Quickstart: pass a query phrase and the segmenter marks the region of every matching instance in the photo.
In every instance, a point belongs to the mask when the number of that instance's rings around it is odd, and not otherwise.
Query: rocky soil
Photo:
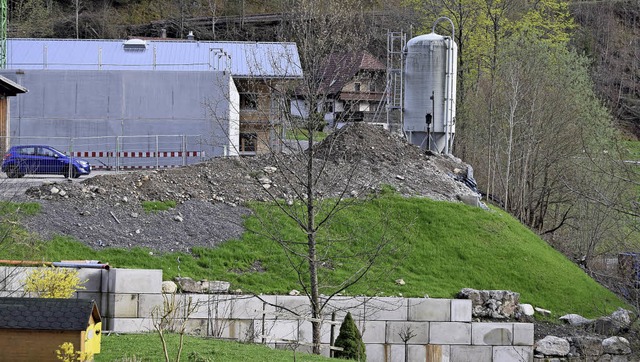
[[[44,184],[27,190],[26,195],[30,200],[41,203],[43,212],[26,220],[27,228],[47,238],[57,234],[72,236],[94,248],[115,247],[121,248],[146,247],[155,252],[178,251],[188,252],[194,245],[210,247],[226,240],[240,236],[243,231],[241,218],[251,212],[242,205],[251,200],[265,201],[275,197],[292,201],[301,190],[298,178],[306,176],[306,154],[289,153],[248,158],[218,158],[192,166],[170,169],[116,173],[112,175],[98,176],[76,183],[65,181]],[[438,200],[454,201],[476,194],[462,182],[467,172],[467,165],[452,156],[425,155],[420,149],[381,129],[365,125],[356,124],[333,134],[315,147],[316,161],[317,196],[350,197],[365,197],[379,191],[383,185],[390,185],[404,195],[423,196]],[[160,201],[174,200],[178,203],[174,209],[147,214],[141,207],[141,201]]]

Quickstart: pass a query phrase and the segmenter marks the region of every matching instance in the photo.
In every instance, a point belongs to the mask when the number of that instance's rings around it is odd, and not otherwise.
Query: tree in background
[[[636,17],[628,16],[621,22],[615,21],[612,8],[619,14],[633,14],[630,3],[615,4],[574,3],[571,7],[581,23],[594,25],[592,33],[581,31],[571,42],[576,26],[569,11],[569,2],[552,0],[532,2],[517,0],[417,0],[412,3],[424,10],[426,30],[438,15],[452,18],[456,28],[455,39],[459,46],[459,75],[456,155],[473,165],[480,188],[491,198],[570,257],[589,268],[602,255],[630,249],[630,242],[638,232],[637,208],[637,187],[639,178],[637,166],[622,162],[625,152],[610,115],[596,95],[589,71],[593,61],[571,50],[573,43],[595,56],[600,68],[595,77],[598,82],[616,85],[609,88],[609,100],[617,97],[616,104],[629,104],[628,92],[634,92],[636,84],[618,60],[621,54],[632,54],[637,50],[619,29]],[[604,71],[604,64],[615,66],[618,71]],[[632,114],[634,107],[627,107],[624,114]],[[620,45],[620,51],[610,50]]]
[[[364,362],[366,359],[365,345],[362,339],[362,337],[354,321],[350,312],[347,313],[341,325],[339,334],[335,342],[335,346],[343,349],[342,351],[338,350],[333,355],[337,358],[355,360]]]

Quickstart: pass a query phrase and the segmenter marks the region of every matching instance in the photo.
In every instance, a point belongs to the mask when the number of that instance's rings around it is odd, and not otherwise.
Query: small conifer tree
[[[356,360],[359,361],[366,361],[365,345],[362,339],[362,337],[352,317],[350,312],[348,312],[344,319],[343,323],[341,325],[339,334],[334,345],[337,347],[342,347],[343,351],[337,351],[333,354],[336,358]]]

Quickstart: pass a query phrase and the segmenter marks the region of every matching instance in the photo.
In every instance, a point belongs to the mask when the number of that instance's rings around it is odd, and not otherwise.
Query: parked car
[[[18,178],[22,177],[26,174],[54,174],[77,178],[81,176],[90,174],[91,168],[90,163],[83,159],[70,157],[50,146],[42,145],[23,145],[19,146],[14,146],[5,154],[1,168],[2,172],[5,172],[9,178]]]

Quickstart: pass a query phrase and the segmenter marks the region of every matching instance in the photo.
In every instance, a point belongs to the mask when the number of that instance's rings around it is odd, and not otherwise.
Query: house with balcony
[[[333,128],[339,128],[350,122],[364,122],[383,125],[385,121],[385,104],[386,66],[367,51],[352,52],[332,53],[323,61],[319,73],[319,87],[314,100],[306,99],[310,97],[299,93],[298,98],[292,101],[292,113],[302,118],[308,116],[308,105],[313,103],[316,110],[323,115],[328,127]]]

